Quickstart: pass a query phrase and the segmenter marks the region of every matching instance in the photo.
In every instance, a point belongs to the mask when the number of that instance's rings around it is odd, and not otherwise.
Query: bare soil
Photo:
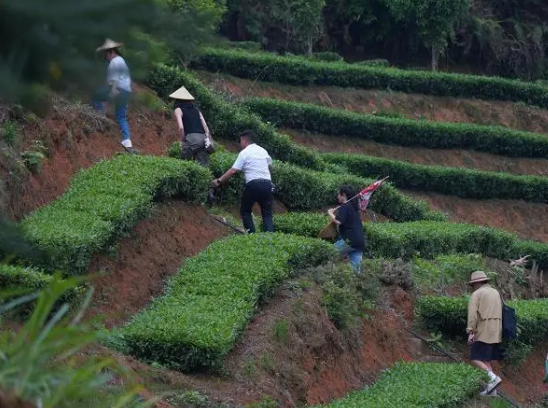
[[[150,303],[152,299],[162,293],[166,280],[177,272],[186,258],[197,255],[211,243],[232,233],[231,229],[216,221],[208,215],[204,206],[188,204],[180,201],[171,200],[157,205],[152,216],[138,223],[128,237],[121,240],[114,255],[100,254],[94,256],[89,270],[92,277],[92,283],[96,289],[93,306],[90,310],[91,315],[100,314],[104,316],[104,324],[110,328],[126,321]]]

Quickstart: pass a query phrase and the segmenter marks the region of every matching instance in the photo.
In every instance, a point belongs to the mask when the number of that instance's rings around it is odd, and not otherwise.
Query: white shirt
[[[107,69],[107,83],[117,82],[117,88],[120,88],[129,92],[131,92],[131,81],[129,69],[124,59],[120,56],[115,56],[110,62]]]
[[[244,172],[246,183],[256,179],[264,179],[271,180],[271,177],[269,169],[269,165],[272,165],[272,159],[265,149],[253,143],[249,145],[241,151],[232,167],[237,170],[240,170]]]

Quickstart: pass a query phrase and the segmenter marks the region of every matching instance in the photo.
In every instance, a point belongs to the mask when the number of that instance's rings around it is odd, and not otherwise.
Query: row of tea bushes
[[[542,85],[503,78],[460,74],[451,74],[436,72],[403,70],[392,68],[376,67],[336,62],[323,62],[305,61],[301,58],[284,57],[266,53],[248,53],[237,50],[227,50],[210,48],[203,51],[201,56],[192,63],[193,68],[228,74],[248,79],[299,85],[328,85],[349,88],[378,89],[389,89],[393,91],[442,96],[474,98],[488,100],[519,101],[542,107],[548,107],[548,88]]]
[[[51,204],[36,211],[21,223],[26,236],[40,249],[48,254],[43,266],[50,270],[59,269],[71,274],[85,273],[93,254],[104,250],[151,212],[154,200],[170,197],[180,197],[192,202],[205,202],[211,178],[210,172],[197,164],[164,157],[121,155],[111,160],[103,161],[88,169],[80,171],[72,180],[68,189],[60,198]]]
[[[171,279],[163,296],[154,300],[148,308],[130,321],[122,333],[128,348],[132,354],[146,360],[159,362],[183,371],[219,367],[224,356],[230,351],[250,320],[260,300],[274,291],[279,283],[302,268],[320,265],[334,259],[336,254],[331,245],[320,240],[275,233],[235,235],[215,242],[197,256],[185,261],[177,275]]]
[[[436,149],[466,149],[512,157],[529,157],[548,158],[548,139],[545,135],[509,129],[504,127],[482,126],[471,124],[433,122],[424,120],[420,121],[409,119],[381,117],[314,105],[266,98],[248,98],[243,103],[250,111],[259,115],[265,120],[271,122],[275,125],[321,133],[326,132],[335,136],[350,136],[388,144]]]

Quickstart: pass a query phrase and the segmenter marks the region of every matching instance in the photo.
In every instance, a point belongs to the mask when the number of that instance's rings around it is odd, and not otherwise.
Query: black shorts
[[[500,343],[489,344],[479,341],[475,341],[471,346],[471,352],[470,359],[473,360],[488,362],[489,361],[499,361],[503,359],[503,349]]]

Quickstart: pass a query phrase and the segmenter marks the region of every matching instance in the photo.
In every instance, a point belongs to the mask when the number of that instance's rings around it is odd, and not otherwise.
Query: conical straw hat
[[[116,42],[108,38],[107,38],[103,44],[104,45],[102,45],[96,49],[96,53],[97,52],[114,49],[122,47],[125,44],[117,42]]]
[[[188,91],[183,85],[182,87],[177,90],[170,95],[168,96],[171,98],[179,100],[187,100],[191,101],[195,99]]]

